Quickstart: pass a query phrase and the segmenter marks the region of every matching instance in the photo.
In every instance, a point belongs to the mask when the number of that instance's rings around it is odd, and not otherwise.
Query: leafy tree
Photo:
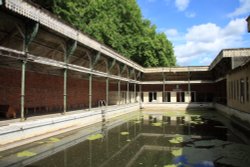
[[[172,43],[167,38],[165,34],[156,32],[156,26],[152,25],[150,21],[142,18],[140,9],[135,0],[79,0],[75,1],[71,0],[46,0],[42,1],[36,0],[32,0],[54,13],[80,30],[96,39],[98,41],[112,48],[118,52],[145,67],[168,66],[175,66],[176,62],[176,57],[175,59]]]

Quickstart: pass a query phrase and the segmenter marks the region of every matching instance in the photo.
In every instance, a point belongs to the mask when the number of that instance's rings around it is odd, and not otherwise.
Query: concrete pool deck
[[[79,111],[70,112],[64,115],[60,114],[47,115],[43,116],[30,117],[26,121],[22,122],[17,120],[13,120],[5,121],[1,122],[2,126],[0,126],[0,151],[10,149],[22,145],[29,143],[45,138],[67,132],[72,130],[91,125],[95,123],[102,122],[103,119],[108,120],[121,115],[126,114],[139,109],[139,103],[134,103],[134,104],[115,106],[110,106],[105,109],[105,114],[103,114],[102,108],[97,108],[93,110],[89,111],[88,110],[84,111],[83,110]]]

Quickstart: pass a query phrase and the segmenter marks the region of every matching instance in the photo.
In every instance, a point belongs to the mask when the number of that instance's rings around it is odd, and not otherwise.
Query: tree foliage
[[[150,21],[142,18],[141,12],[135,0],[79,0],[75,1],[71,0],[45,0],[41,2],[40,0],[32,0],[54,13],[80,30],[96,39],[98,41],[109,46],[118,52],[145,67],[168,66],[175,66],[176,60],[174,55],[172,43],[169,41],[164,33],[157,33],[155,25],[152,25]]]

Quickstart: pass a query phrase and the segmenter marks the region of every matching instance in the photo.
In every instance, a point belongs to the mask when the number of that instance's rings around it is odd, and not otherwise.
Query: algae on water
[[[29,157],[37,155],[36,154],[36,153],[28,151],[24,151],[17,153],[17,157]]]
[[[162,123],[160,122],[155,122],[157,123],[152,123],[152,126],[157,126],[158,127],[162,126]]]
[[[138,120],[137,120],[133,122],[136,124],[140,124],[142,122]]]
[[[164,165],[164,167],[178,167],[178,165],[174,164],[170,164],[168,165]]]
[[[183,151],[181,147],[180,149],[175,149],[171,151],[172,155],[176,156],[174,157],[181,156]]]
[[[174,144],[178,144],[183,142],[183,137],[179,136],[180,137],[175,137],[168,141],[171,143]]]
[[[95,140],[103,138],[103,135],[101,134],[94,134],[96,135],[92,135],[87,138],[89,140]]]
[[[127,135],[129,135],[129,132],[124,132],[126,131],[119,133],[124,136]]]
[[[48,139],[50,140],[48,141],[55,143],[60,141],[60,139],[53,137]]]

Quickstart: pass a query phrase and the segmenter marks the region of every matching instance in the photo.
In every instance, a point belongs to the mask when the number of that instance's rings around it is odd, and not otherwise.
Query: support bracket
[[[64,58],[65,63],[68,63],[70,56],[72,56],[74,53],[77,47],[77,41],[71,39],[67,41],[66,44],[65,59]]]
[[[136,78],[138,80],[142,79],[141,78],[141,72],[138,72]]]
[[[29,45],[33,40],[36,36],[38,32],[39,27],[39,23],[37,22],[32,21],[28,21],[27,23],[26,21],[25,28],[25,45],[24,47],[25,51],[28,51],[28,47]]]
[[[125,71],[127,69],[127,65],[121,65],[120,69],[121,69],[120,75],[122,75]]]
[[[92,61],[91,68],[92,69],[93,69],[95,65],[96,65],[99,60],[101,56],[101,53],[99,52],[95,55],[94,55],[92,60],[90,61]]]
[[[110,72],[113,68],[115,66],[116,60],[117,59],[113,59],[113,61],[109,60],[108,61],[108,71],[110,74]]]

